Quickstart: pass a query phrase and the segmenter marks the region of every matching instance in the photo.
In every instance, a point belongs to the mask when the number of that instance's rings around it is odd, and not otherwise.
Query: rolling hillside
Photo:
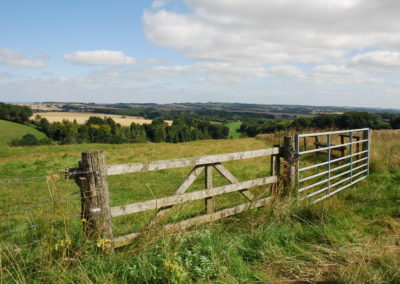
[[[35,135],[38,139],[41,139],[47,137],[43,133],[31,127],[16,123],[3,120],[0,120],[0,145],[7,145],[11,140],[19,138],[26,134],[31,134]]]

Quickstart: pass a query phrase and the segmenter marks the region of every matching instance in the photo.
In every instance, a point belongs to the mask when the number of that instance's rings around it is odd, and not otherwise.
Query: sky
[[[156,0],[152,1],[112,0],[0,0],[0,102],[40,102],[45,101],[115,103],[227,102],[271,104],[289,104],[400,108],[400,0]]]

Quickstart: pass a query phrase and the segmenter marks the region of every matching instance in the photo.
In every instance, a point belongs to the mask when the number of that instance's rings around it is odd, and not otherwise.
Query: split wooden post
[[[346,148],[347,147],[343,146],[340,148],[341,153],[341,157],[344,157],[345,156],[345,152]],[[345,143],[345,137],[344,135],[340,135],[340,143],[343,144]]]
[[[108,252],[112,252],[112,242],[113,238],[111,216],[109,202],[109,194],[107,176],[107,169],[105,153],[99,150],[82,152],[82,160],[80,163],[80,169],[82,173],[80,176],[76,177],[77,182],[81,190],[82,212],[82,217],[84,226],[84,230],[87,237],[97,241],[97,246]]]
[[[357,143],[356,146],[356,153],[359,153],[360,151],[360,145],[359,140],[360,142],[360,136],[356,136],[354,137],[353,135],[353,138],[355,138]],[[356,159],[360,159],[361,158],[360,154],[358,154]]]
[[[368,140],[369,138],[369,130],[367,131],[363,131],[362,135],[362,139],[364,140]],[[369,142],[363,142],[362,145],[362,150],[365,151],[369,149]]]
[[[283,151],[284,161],[284,195],[291,195],[295,187],[296,177],[296,169],[297,159],[295,154],[294,145],[294,141],[293,137],[289,136],[285,136],[284,139],[284,147]]]
[[[213,167],[212,165],[208,165],[204,168],[206,169],[205,174],[205,185],[206,189],[210,189],[213,188]],[[214,211],[214,202],[213,197],[210,197],[205,199],[206,213],[209,214],[213,213]]]
[[[271,173],[270,171],[271,176],[277,176],[278,178],[278,182],[272,185],[271,186],[271,194],[274,195],[278,195],[279,193],[279,185],[280,167],[280,153],[272,155],[271,156]],[[280,145],[275,145],[272,147],[280,147]]]
[[[319,147],[319,140],[318,136],[315,136],[315,143],[314,143],[316,147],[317,150]]]

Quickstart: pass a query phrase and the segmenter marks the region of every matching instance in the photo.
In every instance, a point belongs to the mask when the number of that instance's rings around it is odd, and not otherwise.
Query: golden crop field
[[[82,124],[89,119],[90,116],[95,116],[103,118],[104,117],[111,117],[115,122],[120,124],[123,126],[129,126],[133,123],[142,124],[149,124],[153,121],[150,119],[146,119],[142,117],[129,116],[125,116],[109,114],[98,113],[84,112],[38,112],[33,114],[32,119],[37,115],[47,119],[50,123],[55,122],[60,122],[64,120],[71,121],[76,120],[78,124]],[[172,121],[165,121],[169,124],[172,124]]]

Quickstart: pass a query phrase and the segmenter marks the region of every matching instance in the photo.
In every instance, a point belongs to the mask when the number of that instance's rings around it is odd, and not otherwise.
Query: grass
[[[237,130],[239,130],[242,123],[241,121],[236,121],[238,122],[233,122],[225,124],[229,129],[229,135],[227,135],[231,138],[240,138],[242,134]]]
[[[9,142],[14,139],[19,139],[23,136],[27,134],[31,134],[35,135],[38,139],[46,138],[45,134],[31,127],[16,123],[3,120],[0,120],[0,146],[4,145],[8,145]]]
[[[76,185],[71,181],[53,179],[1,184],[0,206],[14,203],[53,197],[51,208],[41,208],[0,219],[0,233],[10,229],[18,230],[34,221],[42,226],[34,230],[16,232],[1,236],[0,275],[2,282],[33,283],[221,283],[291,283],[304,281],[326,283],[400,283],[400,249],[400,155],[397,149],[400,139],[400,131],[374,131],[372,147],[371,176],[357,185],[324,202],[311,206],[291,200],[284,200],[272,207],[255,210],[183,232],[166,232],[157,227],[148,231],[132,245],[118,250],[113,256],[106,256],[95,250],[91,244],[85,241],[81,233],[79,219],[66,217],[79,211],[79,201],[75,200],[62,204],[59,197],[77,190]],[[201,141],[179,144],[153,143],[113,145],[58,145],[20,148],[0,147],[0,179],[46,175],[66,167],[75,167],[81,151],[92,149],[105,149],[107,154],[108,164],[175,158],[264,148],[277,142],[272,136],[266,140],[248,139]],[[111,204],[115,205],[167,195],[173,191],[190,169],[184,169],[110,177]],[[233,161],[225,165],[241,180],[262,176],[269,171],[266,159],[253,159],[238,163]],[[139,229],[150,215],[136,215],[112,220],[116,235]],[[192,203],[176,210],[171,216],[177,218],[198,214],[204,209],[204,203]],[[9,245],[8,240],[18,244],[33,241],[38,238],[44,239],[40,245],[16,248]],[[217,205],[223,207],[239,201],[239,196],[232,196],[218,201]],[[200,188],[205,183],[202,176],[192,190]],[[56,223],[44,223],[53,218],[62,218]],[[2,213],[20,208],[0,208]],[[222,180],[217,179],[215,184],[223,184]]]

